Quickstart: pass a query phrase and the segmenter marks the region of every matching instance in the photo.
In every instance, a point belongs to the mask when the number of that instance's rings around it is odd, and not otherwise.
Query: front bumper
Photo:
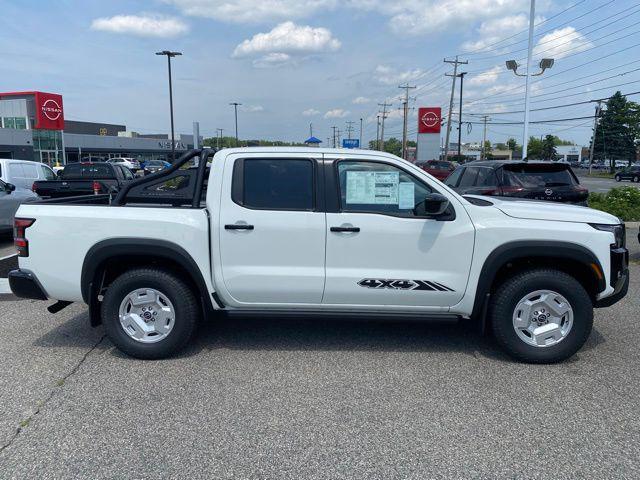
[[[40,283],[34,274],[27,270],[13,270],[8,274],[9,284],[12,292],[17,296],[23,298],[41,300],[47,300],[48,296]]]
[[[625,247],[611,249],[611,278],[610,283],[614,288],[614,294],[599,300],[595,304],[595,308],[603,308],[613,305],[626,296],[629,285],[629,271],[628,267],[629,259],[629,252]]]

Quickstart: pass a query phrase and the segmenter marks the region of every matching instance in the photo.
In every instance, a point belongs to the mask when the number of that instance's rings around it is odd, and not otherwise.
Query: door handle
[[[333,232],[360,232],[360,228],[358,227],[330,227],[330,231]]]
[[[242,224],[226,224],[225,227],[226,230],[252,230],[254,229],[254,225]]]

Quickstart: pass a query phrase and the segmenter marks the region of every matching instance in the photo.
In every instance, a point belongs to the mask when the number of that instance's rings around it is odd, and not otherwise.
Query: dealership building
[[[10,158],[32,160],[53,165],[74,162],[87,157],[132,157],[140,160],[167,159],[171,151],[171,142],[167,134],[158,134],[144,135],[128,131],[124,125],[64,120],[63,100],[61,95],[36,91],[0,93],[0,158]],[[194,147],[194,135],[179,134],[175,142],[175,152],[179,154]]]

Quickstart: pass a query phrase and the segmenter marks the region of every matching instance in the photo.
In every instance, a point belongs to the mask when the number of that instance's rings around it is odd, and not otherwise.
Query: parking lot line
[[[7,255],[9,256],[0,257],[0,261],[1,261],[12,258],[18,255],[16,254],[18,253],[13,253],[15,254]]]
[[[10,294],[12,293],[9,286],[9,282],[8,279],[4,278],[0,278],[0,295],[3,294]]]

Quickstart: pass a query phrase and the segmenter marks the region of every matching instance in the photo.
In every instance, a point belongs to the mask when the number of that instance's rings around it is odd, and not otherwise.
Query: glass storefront
[[[52,167],[56,166],[63,163],[62,158],[62,134],[60,131],[52,130],[41,130],[35,129],[33,132],[33,138],[34,160],[47,164]]]

